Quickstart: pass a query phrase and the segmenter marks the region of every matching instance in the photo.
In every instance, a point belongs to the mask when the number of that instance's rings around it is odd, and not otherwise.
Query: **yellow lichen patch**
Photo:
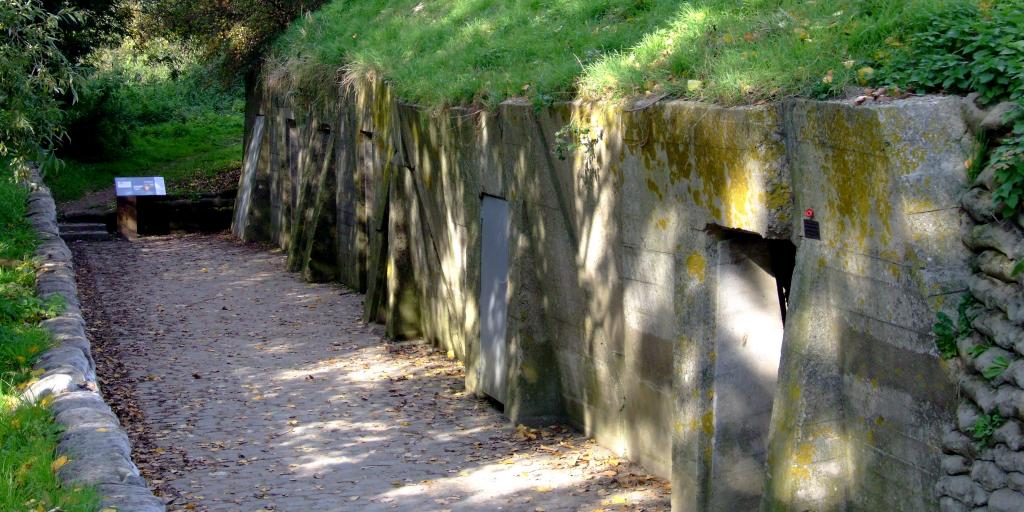
[[[705,280],[706,264],[705,258],[699,252],[693,252],[686,258],[686,267],[689,275],[701,283]]]
[[[919,198],[910,198],[905,200],[904,208],[906,213],[910,214],[934,211],[940,209],[930,198],[921,197]]]
[[[537,372],[532,365],[524,363],[521,367],[521,373],[523,378],[529,383],[535,383],[539,380],[539,376]]]
[[[825,180],[822,184],[831,187],[824,193],[827,203],[822,223],[833,224],[831,233],[842,233],[842,239],[829,236],[829,242],[845,244],[851,242],[864,246],[869,238],[877,234],[884,244],[888,239],[891,207],[889,196],[889,164],[884,140],[880,137],[864,137],[864,133],[880,133],[882,129],[876,115],[868,111],[851,112],[838,107],[822,106],[809,114],[800,136],[820,147],[820,167]]]
[[[714,434],[714,413],[710,411],[705,413],[701,417],[701,428],[704,434],[710,437]]]
[[[662,231],[667,230],[668,226],[668,219],[664,218],[659,218],[657,221],[657,225],[659,229],[664,230]]]
[[[790,212],[792,205],[792,190],[788,184],[783,183],[774,187],[769,191],[766,202],[769,210],[783,212]]]
[[[811,464],[814,459],[814,446],[809,443],[801,443],[794,452],[793,458],[794,464],[807,465]]]

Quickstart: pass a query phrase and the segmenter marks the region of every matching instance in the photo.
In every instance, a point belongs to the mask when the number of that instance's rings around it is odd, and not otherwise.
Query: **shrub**
[[[173,121],[183,122],[214,112],[222,113],[236,108],[241,92],[239,84],[224,84],[209,78],[209,74],[194,52],[184,45],[156,38],[143,43],[127,37],[118,47],[103,49],[90,56],[86,61],[89,71],[80,87],[78,103],[69,106],[68,141],[60,147],[60,155],[81,162],[108,162],[124,156],[132,141],[131,134],[140,127]]]
[[[0,0],[0,28],[4,32],[0,42],[0,166],[22,171],[26,161],[38,158],[40,149],[50,148],[63,137],[62,114],[56,95],[72,94],[72,84],[75,77],[70,64],[57,47],[61,33],[58,27],[63,22],[81,20],[81,14],[71,10],[62,10],[55,14],[47,13],[37,0]]]

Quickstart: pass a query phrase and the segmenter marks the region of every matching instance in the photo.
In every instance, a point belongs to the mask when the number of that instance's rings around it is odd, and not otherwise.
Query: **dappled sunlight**
[[[140,323],[118,323],[125,367],[144,377],[134,384],[146,429],[155,435],[142,466],[161,494],[173,498],[172,509],[275,508],[282,510],[311,510],[313,501],[326,510],[394,505],[408,510],[465,509],[548,510],[591,510],[608,504],[629,505],[644,503],[649,510],[664,509],[669,488],[578,434],[562,427],[540,430],[511,428],[490,403],[465,392],[463,364],[420,344],[388,344],[381,340],[382,327],[360,323],[361,297],[332,286],[306,285],[293,275],[275,273],[284,255],[269,257],[214,237],[158,237],[89,254],[91,261],[118,259],[119,271],[101,275],[99,285],[112,308],[130,304],[142,314]],[[217,269],[185,283],[202,300],[186,315],[174,306],[193,298],[176,294],[174,273],[142,275],[120,270],[160,266],[181,260],[184,253],[192,253],[190,265]],[[138,260],[120,258],[140,247],[160,249],[136,253]],[[246,274],[268,274],[268,280],[246,282]],[[223,257],[235,263],[222,268],[212,262]],[[244,282],[226,294],[212,291]]]

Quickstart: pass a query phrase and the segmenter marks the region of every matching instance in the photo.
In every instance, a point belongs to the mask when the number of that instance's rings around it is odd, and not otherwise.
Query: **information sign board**
[[[166,195],[166,189],[165,182],[163,177],[118,177],[114,179],[116,196],[162,196]]]

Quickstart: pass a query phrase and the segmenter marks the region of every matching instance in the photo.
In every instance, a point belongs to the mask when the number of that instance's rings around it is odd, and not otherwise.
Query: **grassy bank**
[[[791,95],[825,96],[839,93],[846,85],[870,81],[875,70],[935,13],[960,5],[977,3],[970,0],[837,0],[823,3],[792,0],[705,0],[689,2],[670,0],[570,0],[555,2],[532,0],[455,0],[448,2],[422,2],[418,0],[332,0],[318,11],[294,23],[276,43],[267,69],[271,78],[293,87],[333,77],[342,64],[356,71],[374,71],[391,81],[402,98],[431,105],[465,103],[494,104],[512,96],[526,96],[541,101],[575,98],[613,99],[648,93],[732,103],[745,103]]]
[[[24,218],[27,193],[5,177],[0,179],[0,511],[44,511],[59,510],[70,512],[95,510],[98,500],[95,493],[86,489],[64,489],[59,483],[55,471],[68,462],[66,457],[56,458],[54,452],[59,433],[45,400],[40,405],[21,402],[19,395],[23,385],[37,376],[32,370],[33,361],[51,345],[49,335],[39,326],[39,321],[57,314],[61,304],[41,301],[35,295],[35,265],[29,260],[35,245],[35,237],[31,227]]]
[[[185,183],[239,169],[242,161],[242,136],[244,119],[241,113],[223,114],[207,113],[185,121],[171,121],[140,127],[131,133],[131,145],[122,155],[109,161],[89,162],[66,160],[62,168],[48,175],[48,182],[58,202],[74,200],[91,191],[113,186],[113,178],[117,176],[165,176],[173,194]]]

